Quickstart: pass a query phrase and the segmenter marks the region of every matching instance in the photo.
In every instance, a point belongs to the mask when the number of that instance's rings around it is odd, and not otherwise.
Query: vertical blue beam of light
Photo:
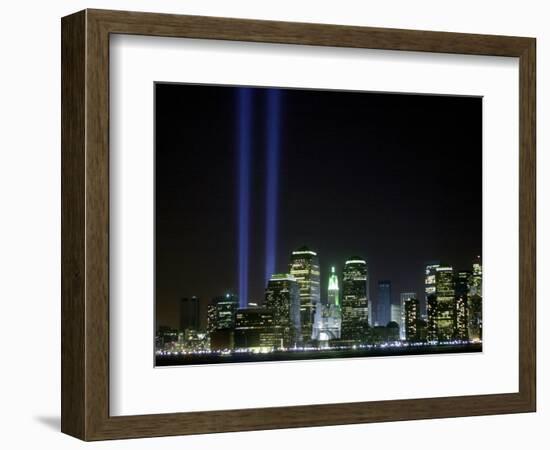
[[[239,301],[241,307],[246,307],[248,303],[249,250],[250,195],[250,175],[251,145],[252,93],[251,89],[243,88],[239,88],[237,95],[238,111],[237,118],[238,122],[237,127],[238,131],[237,135],[238,145],[238,211],[238,273]]]
[[[266,213],[265,222],[265,280],[266,286],[269,279],[276,269],[278,210],[279,159],[280,147],[280,124],[281,94],[279,89],[270,89],[267,93],[267,112],[266,116],[267,124],[266,167],[266,188],[265,209]]]

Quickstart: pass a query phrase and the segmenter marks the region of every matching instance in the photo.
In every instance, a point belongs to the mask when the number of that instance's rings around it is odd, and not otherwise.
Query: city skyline
[[[419,295],[411,292],[400,293],[400,301],[396,303],[390,298],[391,280],[379,280],[376,308],[369,308],[367,289],[369,272],[366,260],[357,255],[347,258],[341,271],[337,271],[335,266],[330,267],[327,286],[318,285],[320,270],[317,253],[313,249],[303,246],[289,254],[289,273],[276,273],[268,276],[263,302],[242,304],[236,295],[229,293],[214,298],[207,307],[207,327],[199,326],[199,303],[197,297],[183,298],[180,303],[180,329],[160,326],[155,337],[156,363],[160,365],[209,364],[229,362],[244,362],[295,359],[350,357],[482,351],[482,265],[480,257],[474,258],[470,268],[459,270],[450,265],[432,262],[425,266],[424,293],[428,307],[425,317],[421,311]]]
[[[178,327],[181,320],[179,309],[183,298],[196,297],[200,327],[207,326],[208,306],[213,298],[229,293],[239,298],[241,308],[249,303],[262,304],[270,274],[299,272],[309,262],[289,261],[287,257],[304,246],[316,250],[317,278],[300,290],[303,305],[302,333],[309,334],[313,326],[312,306],[318,299],[327,300],[326,288],[334,265],[341,284],[347,258],[364,258],[369,269],[366,294],[348,296],[347,303],[359,305],[354,313],[361,316],[365,298],[371,313],[378,307],[378,281],[390,280],[388,317],[401,322],[401,292],[424,293],[424,268],[429,261],[452,262],[458,268],[470,267],[472,257],[481,253],[481,98],[476,97],[267,88],[155,83],[155,308],[156,326]],[[420,313],[426,315],[427,299],[418,295]],[[340,297],[342,311],[350,309]],[[350,322],[344,315],[336,321]]]
[[[279,103],[279,167],[278,242],[275,260],[277,271],[285,271],[279,264],[285,254],[305,244],[317,249],[324,267],[358,253],[367,258],[371,266],[373,279],[391,279],[395,292],[422,290],[422,273],[407,268],[421,267],[429,260],[456,261],[457,266],[467,266],[472,255],[481,254],[481,98],[470,97],[281,89]],[[203,299],[210,299],[222,291],[238,291],[237,173],[238,87],[156,83],[155,87],[156,117],[155,150],[156,158],[156,292],[157,316],[161,321],[175,324],[178,300],[188,290]],[[268,108],[269,89],[253,88],[250,103],[252,114],[250,189],[249,275],[251,299],[262,298],[266,272],[266,151],[273,106]],[[213,264],[217,274],[215,287],[201,267],[207,263]],[[298,214],[298,205],[307,205],[306,214]]]
[[[421,275],[423,286],[419,293],[409,291],[392,293],[392,280],[371,280],[369,276],[369,267],[366,259],[359,256],[350,256],[342,264],[328,264],[328,271],[331,275],[336,274],[340,285],[337,289],[342,292],[339,302],[343,309],[346,303],[345,294],[345,284],[359,279],[364,281],[365,287],[364,301],[368,302],[368,306],[361,302],[353,307],[367,309],[369,326],[384,326],[391,322],[403,324],[403,319],[402,315],[405,302],[413,299],[419,302],[419,315],[427,319],[427,299],[429,294],[435,292],[436,277],[431,285],[428,280],[430,269],[435,273],[440,269],[442,273],[450,273],[452,278],[447,282],[451,285],[454,299],[455,284],[459,282],[455,278],[475,275],[476,266],[481,267],[481,256],[477,255],[471,258],[470,268],[453,265],[430,262],[422,268]],[[196,324],[196,328],[207,328],[207,322],[195,322],[188,317],[190,309],[189,304],[191,299],[198,302],[192,306],[195,315],[208,318],[207,311],[209,306],[229,298],[238,303],[241,308],[249,306],[265,306],[265,294],[269,288],[269,283],[273,276],[284,280],[289,276],[299,282],[299,276],[293,275],[293,259],[296,253],[311,253],[318,257],[318,253],[306,246],[302,246],[291,253],[288,272],[281,271],[270,274],[262,297],[245,305],[240,304],[238,295],[235,290],[226,290],[211,298],[201,298],[195,295],[184,295],[177,299],[179,315],[179,330],[187,328],[181,323],[191,323]],[[319,286],[317,301],[322,302],[330,302],[330,277],[327,286]],[[357,268],[354,273],[355,277],[349,275],[349,268],[357,264],[364,265],[364,272],[357,278]],[[377,284],[376,292],[371,295],[368,287],[372,284]],[[357,293],[357,287],[351,286],[348,290]],[[380,310],[381,297],[383,297],[384,309]],[[464,296],[469,291],[469,287],[464,287]],[[364,296],[357,294],[355,300],[359,297],[362,301]],[[321,274],[324,269],[319,265],[318,269]],[[464,286],[468,286],[468,281],[462,280]],[[481,285],[481,275],[479,275],[479,285]],[[346,270],[348,270],[348,278],[346,281]],[[169,326],[164,323],[159,326]],[[300,287],[299,292],[303,291]]]

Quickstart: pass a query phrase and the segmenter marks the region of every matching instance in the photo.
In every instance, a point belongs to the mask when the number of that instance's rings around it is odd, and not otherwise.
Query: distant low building
[[[167,351],[172,351],[176,350],[178,342],[179,335],[179,331],[174,328],[164,326],[160,326],[157,331],[155,338],[155,346],[156,350]]]
[[[254,351],[271,350],[280,346],[282,339],[282,333],[275,328],[274,317],[273,311],[267,308],[261,307],[251,307],[247,308],[239,308],[236,313],[234,337],[235,349],[246,349]]]

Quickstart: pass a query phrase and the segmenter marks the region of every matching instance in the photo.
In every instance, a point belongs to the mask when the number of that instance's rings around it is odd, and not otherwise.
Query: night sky
[[[281,95],[277,252],[276,272],[288,272],[289,256],[292,250],[305,245],[318,252],[321,266],[322,297],[326,296],[327,275],[332,264],[340,272],[347,257],[356,255],[367,259],[370,282],[370,297],[376,296],[377,280],[391,280],[393,301],[397,301],[400,292],[414,291],[423,299],[423,273],[426,262],[437,259],[458,269],[469,269],[475,256],[481,254],[482,226],[482,98],[466,97],[283,89]],[[156,83],[155,88],[156,107],[155,228],[156,262],[156,325],[178,326],[178,298],[194,296],[201,298],[203,322],[207,305],[213,297],[238,290],[238,139],[237,88],[231,87]],[[253,88],[251,135],[252,144],[250,206],[249,301],[263,300],[265,255],[265,197],[267,125],[270,119],[266,103],[268,89]]]

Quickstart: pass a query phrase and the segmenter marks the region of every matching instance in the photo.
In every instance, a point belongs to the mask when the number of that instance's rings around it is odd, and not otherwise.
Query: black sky
[[[422,297],[424,264],[437,259],[458,269],[469,268],[474,257],[481,254],[482,214],[482,99],[477,97],[389,94],[284,89],[281,98],[281,148],[277,272],[287,272],[290,251],[304,244],[317,251],[320,257],[323,296],[326,290],[326,275],[331,264],[341,270],[346,258],[355,254],[367,259],[370,279],[370,295],[375,297],[377,280],[391,279],[394,302],[402,291],[415,291]],[[157,83],[155,87],[156,107],[156,230],[156,301],[157,325],[178,326],[177,299],[195,295],[202,299],[203,313],[212,297],[237,289],[237,144],[236,88],[231,87]],[[255,88],[253,100],[250,262],[250,301],[261,300],[263,296],[264,262],[264,217],[266,133],[266,89]]]

